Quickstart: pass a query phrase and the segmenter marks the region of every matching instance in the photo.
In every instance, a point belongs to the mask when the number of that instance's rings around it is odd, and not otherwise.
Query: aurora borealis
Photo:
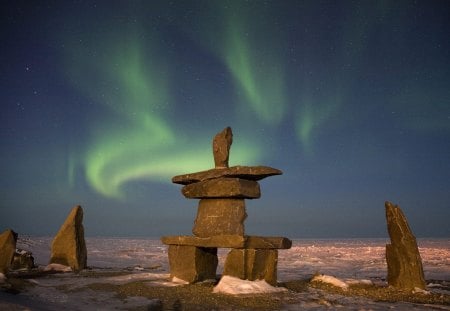
[[[450,7],[447,1],[120,1],[11,1],[2,8],[1,91],[2,110],[0,230],[11,228],[23,234],[54,234],[73,204],[81,204],[85,210],[85,228],[88,235],[131,235],[156,236],[190,232],[196,211],[196,202],[182,197],[179,186],[170,183],[171,176],[213,168],[211,141],[215,133],[227,126],[233,127],[234,137],[230,158],[230,165],[266,165],[281,169],[285,174],[261,182],[262,198],[247,204],[248,232],[299,237],[374,237],[386,235],[383,201],[389,200],[401,206],[417,236],[449,236],[450,194]]]

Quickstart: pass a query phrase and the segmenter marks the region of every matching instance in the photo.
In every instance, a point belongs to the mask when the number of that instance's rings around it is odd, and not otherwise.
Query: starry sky
[[[277,235],[298,238],[387,237],[384,206],[386,200],[400,205],[417,237],[450,237],[450,3],[446,1],[226,1],[132,1],[5,1],[1,10],[0,88],[1,116],[0,231],[10,227],[21,234],[54,235],[73,206],[79,204],[85,209],[84,227],[87,236],[139,236],[156,237],[175,234],[190,234],[199,201],[183,198],[180,185],[171,184],[171,176],[214,168],[211,143],[213,136],[227,126],[232,126],[234,136],[229,165],[266,165],[282,170],[284,174],[261,180],[261,199],[247,201],[246,234]]]

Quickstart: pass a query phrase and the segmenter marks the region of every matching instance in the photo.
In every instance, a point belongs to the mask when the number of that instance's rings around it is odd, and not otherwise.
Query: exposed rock
[[[13,259],[16,248],[17,237],[17,233],[10,229],[9,229],[0,234],[0,273],[4,274],[9,271],[12,264]]]
[[[226,127],[226,128],[215,136],[213,140],[213,153],[215,165],[216,168],[227,168],[229,159],[229,153],[232,142],[233,134],[232,136],[232,131],[230,127]]]
[[[55,263],[71,267],[75,272],[86,268],[87,262],[87,251],[84,236],[84,229],[82,224],[83,216],[83,209],[79,206],[75,206],[72,210],[57,234],[53,241],[50,263]]]
[[[175,277],[190,283],[193,283],[209,279],[215,279],[218,262],[217,253],[217,248],[205,248],[192,246],[170,245],[168,251],[170,270],[171,277]]]
[[[245,203],[243,199],[203,199],[200,200],[196,219],[194,223],[193,234],[200,237],[206,237],[220,235],[244,235],[244,221],[247,216],[245,207]]]
[[[220,178],[216,179],[208,180],[187,185],[182,188],[183,195],[187,198],[243,198],[254,199],[260,197],[260,189],[259,184],[255,181],[247,180],[236,178]]]
[[[16,250],[14,256],[12,265],[11,269],[14,270],[30,270],[34,268],[35,266],[34,261],[34,257],[33,257],[31,252],[25,250],[17,249]]]
[[[217,169],[216,168],[204,171],[193,173],[175,176],[171,179],[173,183],[185,185],[202,181],[209,179],[214,179],[222,177],[231,177],[240,178],[248,180],[253,180],[257,181],[271,176],[277,175],[281,175],[282,171],[277,169],[265,166],[235,166],[227,168]]]
[[[224,267],[223,274],[239,278],[244,280],[248,280],[252,281],[257,280],[263,280],[272,285],[277,285],[277,267],[278,251],[271,249],[232,249],[227,256]]]
[[[292,242],[290,239],[283,237],[269,237],[251,236],[229,235],[222,235],[218,236],[206,237],[184,236],[166,236],[161,238],[162,243],[168,245],[181,245],[202,247],[223,248],[235,248],[240,249],[244,248],[261,249],[287,249],[291,248]]]
[[[387,279],[390,286],[402,289],[412,289],[416,288],[425,289],[426,287],[421,259],[416,240],[400,207],[389,202],[385,202],[387,225],[391,243],[386,245],[386,257],[388,269]]]

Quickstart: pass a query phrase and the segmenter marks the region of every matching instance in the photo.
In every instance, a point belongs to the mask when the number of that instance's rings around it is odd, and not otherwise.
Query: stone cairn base
[[[277,285],[277,271],[278,249],[289,249],[293,243],[286,237],[269,237],[249,236],[245,235],[244,222],[247,216],[245,206],[245,199],[256,199],[260,197],[260,188],[257,181],[270,176],[283,174],[280,170],[264,166],[228,166],[229,151],[232,143],[232,129],[228,127],[215,136],[213,142],[213,149],[215,168],[210,170],[172,177],[172,182],[183,185],[182,194],[187,198],[193,198],[200,199],[193,229],[194,236],[167,236],[161,238],[162,242],[170,247],[168,252],[171,277],[175,277],[191,283],[216,278],[216,271],[218,263],[217,248],[227,248],[231,249],[226,259],[223,274],[246,280],[264,280],[272,285]]]

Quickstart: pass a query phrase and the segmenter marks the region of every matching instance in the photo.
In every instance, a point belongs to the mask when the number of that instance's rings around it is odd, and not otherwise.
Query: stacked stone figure
[[[232,248],[226,259],[223,274],[250,280],[264,279],[272,285],[276,285],[277,279],[277,267],[278,249],[287,249],[291,247],[291,241],[283,237],[262,237],[245,235],[245,229],[244,222],[247,216],[245,205],[245,199],[255,199],[260,197],[260,188],[257,181],[270,176],[283,174],[280,170],[263,166],[228,166],[229,151],[232,143],[232,129],[228,127],[215,136],[213,141],[214,169],[190,174],[176,176],[171,180],[175,183],[184,185],[182,192],[186,198],[200,199],[193,229],[194,236],[169,236],[161,238],[163,243],[169,245],[169,261],[171,276],[192,283],[209,279],[215,279],[218,261],[217,256],[217,248]]]

